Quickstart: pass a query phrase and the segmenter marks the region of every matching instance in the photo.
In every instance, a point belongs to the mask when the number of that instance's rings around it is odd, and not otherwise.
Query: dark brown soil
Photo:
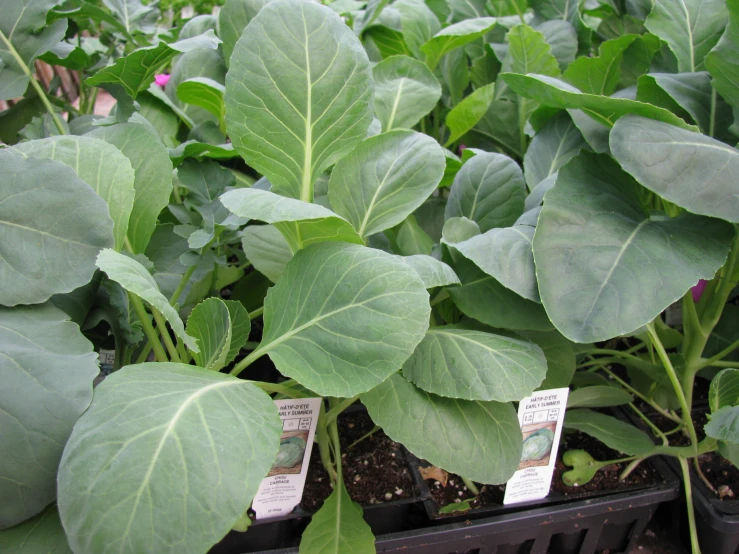
[[[399,445],[390,439],[380,430],[353,447],[347,447],[373,429],[374,424],[365,411],[356,411],[342,414],[338,419],[339,434],[342,450],[342,465],[344,480],[349,493],[353,500],[364,506],[413,497],[416,493],[412,478]],[[318,445],[314,444],[301,507],[310,512],[317,511],[332,491],[329,476],[321,464]]]
[[[550,496],[571,497],[595,492],[616,491],[652,484],[660,480],[659,474],[647,463],[642,463],[623,481],[619,480],[619,476],[627,464],[623,463],[609,466],[600,470],[590,482],[578,487],[569,487],[562,482],[562,474],[569,468],[561,462],[562,454],[568,450],[577,449],[585,450],[597,460],[616,459],[623,456],[584,433],[576,432],[564,434],[559,450],[550,492]],[[450,474],[447,486],[443,487],[439,481],[427,480],[432,496],[439,507],[463,501],[474,497],[457,475]],[[506,485],[479,486],[481,494],[469,503],[472,508],[489,507],[502,505]]]

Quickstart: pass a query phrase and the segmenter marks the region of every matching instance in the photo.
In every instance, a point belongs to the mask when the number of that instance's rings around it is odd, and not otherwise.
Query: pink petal
[[[155,76],[155,83],[157,86],[164,87],[166,86],[170,78],[170,74],[159,74]]]
[[[700,299],[703,293],[708,281],[704,280],[705,279],[700,279],[698,283],[691,289],[693,300],[697,303]]]

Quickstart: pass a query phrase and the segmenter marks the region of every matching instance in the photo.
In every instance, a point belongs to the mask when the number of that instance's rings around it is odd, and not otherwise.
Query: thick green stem
[[[345,399],[338,403],[334,406],[326,413],[325,420],[325,424],[329,424],[337,419],[340,414],[357,401],[358,395],[353,397]]]
[[[129,291],[129,299],[135,310],[146,335],[155,352],[156,357],[158,362],[164,362],[168,361],[166,353],[160,342],[157,334],[150,322],[149,317],[145,309],[141,300],[134,294]]]
[[[649,405],[664,417],[678,423],[682,423],[682,420],[673,416],[668,412],[660,407],[657,403],[642,394],[605,367],[600,368],[610,376],[623,387],[632,394],[636,396]],[[634,405],[634,409],[638,410]]]
[[[370,437],[374,434],[381,429],[381,427],[377,425],[375,425],[372,430],[371,430],[361,437],[348,446],[347,449],[350,449]]]
[[[328,431],[333,445],[334,461],[336,467],[337,481],[337,486],[342,486],[343,478],[340,441],[339,439],[337,423],[335,419],[327,425]],[[333,400],[330,400],[330,405],[332,405],[332,409],[335,408]]]
[[[709,135],[710,137],[714,137],[715,131],[716,107],[717,105],[717,92],[715,87],[711,87],[711,97],[710,112]]]
[[[178,301],[180,296],[184,290],[186,286],[194,272],[198,264],[194,264],[188,268],[182,277],[170,299],[170,304],[174,306]]]
[[[156,325],[169,353],[171,361],[177,363],[181,363],[180,357],[176,347],[172,340],[172,339],[166,326],[166,322],[161,314],[157,309],[152,307],[151,309]]]
[[[263,314],[264,310],[264,306],[261,307],[251,312],[249,312],[249,319],[252,320],[258,317]]]
[[[461,477],[461,478],[463,482],[470,492],[471,492],[476,496],[480,494],[480,492],[478,488],[474,482],[467,478],[463,477]]]
[[[141,352],[136,361],[137,364],[145,362],[148,358],[150,352],[152,351],[153,347],[151,342],[149,341],[148,340]]]
[[[692,489],[689,468],[687,459],[683,458],[679,458],[679,461],[683,475],[687,512],[688,510],[688,517],[692,554],[700,554],[701,550],[699,545],[692,496]]]
[[[231,370],[230,374],[236,376],[237,376],[247,367],[257,359],[262,356],[265,352],[260,348],[258,348],[252,352],[248,355]]]
[[[632,403],[628,403],[630,407],[644,423],[648,425],[652,431],[656,436],[660,437],[663,443],[663,447],[669,445],[669,441],[666,435],[648,418]]]
[[[322,401],[316,432],[316,439],[318,443],[320,458],[323,466],[329,475],[332,482],[337,482],[337,474],[331,458],[330,445],[330,439],[326,425],[323,424],[323,420],[325,416],[324,408]]]

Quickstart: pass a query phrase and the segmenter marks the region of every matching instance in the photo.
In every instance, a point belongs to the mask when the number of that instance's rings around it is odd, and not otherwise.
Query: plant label
[[[557,457],[557,452],[564,419],[569,389],[561,388],[538,391],[531,396],[522,399],[519,404],[518,417],[524,439],[521,460],[517,470],[507,483],[504,498],[504,505],[545,498],[549,492]]]
[[[253,501],[252,508],[256,515],[256,519],[268,519],[288,514],[299,504],[302,496],[308,469],[321,402],[321,398],[305,398],[303,399],[276,400],[275,403],[279,411],[283,426],[278,454],[269,472],[262,482]]]

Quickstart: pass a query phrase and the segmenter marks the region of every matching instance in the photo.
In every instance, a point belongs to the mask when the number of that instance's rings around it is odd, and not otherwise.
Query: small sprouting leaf
[[[234,300],[223,300],[228,310],[231,324],[231,335],[230,348],[225,359],[225,363],[227,364],[234,360],[248,340],[251,329],[251,322],[249,314],[244,306],[240,301]]]
[[[391,439],[401,443],[414,454],[449,472],[457,473],[479,483],[490,484],[504,483],[513,475],[520,461],[522,437],[515,410],[510,403],[472,401],[440,397],[421,390],[396,373],[375,388],[360,397],[374,422],[380,426]]]
[[[611,132],[610,142],[613,155],[623,168],[647,188],[666,199],[694,213],[720,218],[735,223],[739,223],[739,195],[737,191],[736,176],[739,172],[739,150],[702,134],[681,129],[665,123],[638,117],[632,116],[620,119]]]
[[[567,411],[564,424],[566,428],[581,431],[601,441],[608,447],[625,454],[639,456],[645,456],[654,451],[655,445],[649,436],[632,425],[610,416],[589,409],[581,408]]]
[[[109,249],[104,249],[97,258],[97,266],[107,274],[110,279],[120,284],[123,288],[144,300],[161,313],[169,323],[175,333],[187,346],[192,352],[200,352],[196,340],[186,333],[184,325],[177,312],[170,304],[166,297],[161,293],[157,284],[153,277],[142,264],[132,258]]]
[[[590,386],[574,390],[569,393],[567,404],[567,409],[576,408],[595,408],[615,406],[627,404],[633,401],[633,397],[623,389],[612,386]]]
[[[113,225],[105,201],[66,164],[48,159],[25,158],[6,151],[0,151],[0,172],[4,183],[0,189],[0,242],[3,246],[0,261],[0,304],[7,306],[41,303],[58,293],[67,293],[89,282],[95,270],[95,259],[100,249],[114,246]]]
[[[195,307],[190,314],[187,323],[187,332],[198,342],[199,352],[192,353],[197,365],[203,368],[218,371],[226,364],[231,344],[232,330],[229,311],[223,300],[214,297],[206,299]]]
[[[711,381],[709,392],[709,403],[711,412],[716,412],[722,408],[729,406],[734,406],[739,405],[739,369],[728,368],[719,372]]]
[[[335,242],[326,242],[301,249],[286,266],[281,277],[267,295],[264,305],[264,335],[258,350],[269,355],[279,370],[322,396],[350,397],[378,385],[402,365],[422,339],[428,327],[430,309],[424,285],[413,269],[393,255],[361,246]]]
[[[126,367],[110,375],[96,389],[91,406],[77,423],[66,446],[59,470],[59,511],[72,549],[76,552],[98,552],[100,545],[126,552],[165,552],[175,548],[184,554],[204,553],[225,535],[246,511],[277,453],[282,425],[273,400],[251,383],[220,373],[182,364],[146,363]],[[187,540],[183,542],[183,522],[193,522],[187,528]]]
[[[477,17],[479,18],[468,19],[451,25],[437,32],[434,36],[421,46],[421,50],[426,54],[426,63],[431,70],[435,69],[440,59],[447,53],[453,50],[476,40],[484,35],[494,27],[496,23],[496,19],[491,17]]]
[[[445,166],[445,159],[442,149],[435,140],[424,134],[405,130],[398,130],[368,138],[337,163],[332,172],[329,183],[329,199],[334,210],[352,224],[360,236],[366,237],[399,224],[426,200],[435,189],[442,178]]]
[[[602,464],[598,463],[590,454],[583,450],[568,450],[563,454],[562,459],[563,463],[573,469],[567,471],[562,474],[562,479],[565,484],[569,486],[580,486],[588,483],[602,466]]]

